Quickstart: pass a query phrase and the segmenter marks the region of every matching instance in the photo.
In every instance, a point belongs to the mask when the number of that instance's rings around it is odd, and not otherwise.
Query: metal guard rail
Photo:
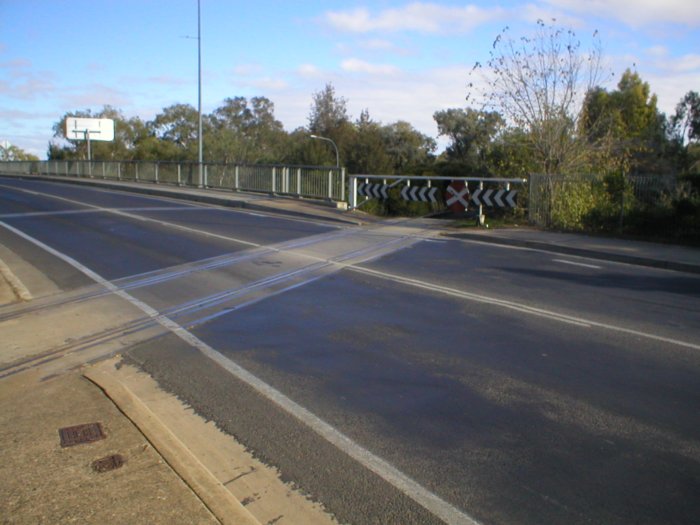
[[[345,168],[321,166],[271,165],[238,165],[205,163],[202,170],[203,180],[199,181],[199,163],[125,161],[96,161],[50,160],[46,161],[16,161],[0,162],[0,173],[19,175],[33,175],[79,177],[138,182],[161,183],[175,185],[257,192],[339,201],[346,201]]]

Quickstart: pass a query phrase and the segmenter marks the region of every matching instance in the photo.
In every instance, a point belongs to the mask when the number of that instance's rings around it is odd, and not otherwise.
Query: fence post
[[[345,201],[346,199],[345,192],[346,188],[345,183],[345,167],[341,168],[341,201]]]
[[[301,197],[302,185],[301,181],[302,179],[302,170],[301,168],[297,168],[297,196]]]
[[[182,186],[181,177],[181,165],[179,162],[177,165],[177,183],[178,187]]]
[[[273,165],[271,172],[272,182],[272,193],[274,194],[276,191],[276,169]]]
[[[328,176],[328,199],[332,201],[332,179],[333,171],[329,169]]]
[[[240,184],[239,183],[239,167],[237,164],[235,167],[235,184],[234,189],[237,191],[239,191]]]
[[[357,208],[357,177],[351,175],[349,179],[350,185],[350,190],[349,201],[351,210]]]
[[[625,193],[626,179],[624,171],[621,175],[622,179],[621,190],[620,207],[619,224],[618,226],[619,230],[619,234],[622,234],[624,229],[624,211],[625,197]]]

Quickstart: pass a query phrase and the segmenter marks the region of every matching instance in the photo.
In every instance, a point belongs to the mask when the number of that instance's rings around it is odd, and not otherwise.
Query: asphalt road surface
[[[700,512],[700,276],[439,237],[438,222],[423,220],[394,220],[364,228],[198,205],[63,184],[0,178],[0,242],[50,277],[63,292],[3,315],[23,319],[108,299],[124,311],[113,331],[100,331],[101,343],[129,335],[126,358],[242,443],[346,523],[623,524],[696,523]],[[89,331],[72,339],[97,341]]]

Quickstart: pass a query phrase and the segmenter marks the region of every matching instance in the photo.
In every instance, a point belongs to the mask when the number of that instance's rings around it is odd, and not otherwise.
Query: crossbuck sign
[[[462,205],[465,209],[469,207],[469,191],[467,186],[465,185],[461,188],[450,185],[447,189],[447,196],[446,205],[450,207],[456,204]]]

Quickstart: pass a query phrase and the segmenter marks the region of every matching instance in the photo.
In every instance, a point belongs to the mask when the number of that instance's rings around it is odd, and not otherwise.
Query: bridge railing
[[[199,164],[188,162],[100,161],[51,160],[47,161],[16,161],[0,162],[0,173],[19,175],[58,176],[151,183],[257,192],[339,201],[346,201],[345,169],[333,166],[261,165],[240,165],[207,163],[202,166],[202,176],[200,181]]]

